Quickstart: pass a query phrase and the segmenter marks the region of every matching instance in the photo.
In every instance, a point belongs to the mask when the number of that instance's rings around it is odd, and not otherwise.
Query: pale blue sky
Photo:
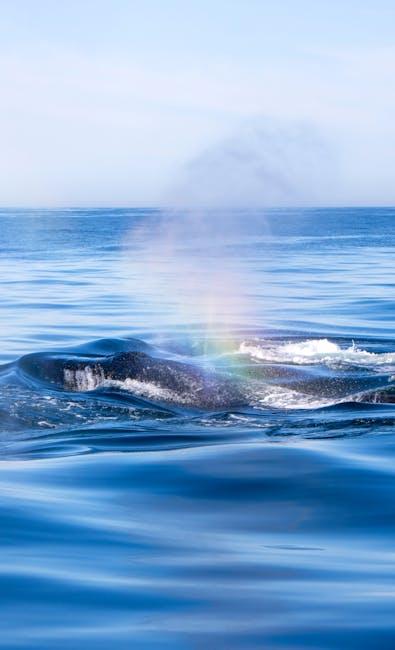
[[[204,0],[194,1],[70,0],[63,2],[36,0],[15,0],[1,3],[0,42],[1,101],[0,106],[0,205],[135,205],[193,201],[205,203],[244,203],[395,204],[395,96],[395,3],[387,1],[291,0],[281,2]]]

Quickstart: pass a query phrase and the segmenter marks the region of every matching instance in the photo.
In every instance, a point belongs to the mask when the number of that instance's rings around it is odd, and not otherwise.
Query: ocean
[[[154,650],[352,649],[395,648],[395,370],[394,311],[395,208],[286,209],[188,212],[153,209],[84,209],[1,209],[0,214],[0,502],[1,648]]]

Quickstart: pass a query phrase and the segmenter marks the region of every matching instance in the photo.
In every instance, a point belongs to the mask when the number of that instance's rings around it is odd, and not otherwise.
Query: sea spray
[[[142,221],[132,226],[124,245],[125,253],[122,272],[132,300],[151,313],[159,329],[171,324],[188,331],[196,325],[201,331],[208,344],[220,330],[222,342],[231,337],[234,330],[253,320],[260,326],[265,326],[262,317],[266,308],[261,299],[258,305],[256,298],[265,283],[265,266],[270,258],[270,246],[263,257],[254,258],[254,250],[249,246],[252,240],[266,247],[270,232],[265,206],[307,204],[316,202],[317,196],[333,177],[333,160],[327,144],[311,123],[283,122],[277,119],[260,117],[241,125],[220,142],[206,146],[186,163],[164,197],[165,204],[171,207]],[[254,266],[260,266],[261,274],[258,281]]]
[[[129,282],[130,294],[134,301],[140,301],[155,314],[159,327],[174,323],[184,328],[199,327],[208,339],[220,329],[222,341],[231,335],[232,330],[246,322],[247,314],[251,314],[252,308],[251,294],[254,282],[245,263],[243,250],[248,254],[248,241],[252,228],[258,228],[263,235],[267,229],[263,211],[257,212],[246,229],[247,234],[241,235],[243,222],[247,221],[247,215],[241,211],[217,210],[185,210],[162,210],[158,224],[158,215],[154,215],[156,222],[154,229],[150,219],[132,229],[126,241],[123,273]]]

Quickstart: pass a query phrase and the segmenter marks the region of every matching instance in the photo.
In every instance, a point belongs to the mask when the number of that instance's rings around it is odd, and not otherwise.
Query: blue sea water
[[[1,210],[0,215],[0,504],[1,648],[75,649],[188,649],[395,648],[395,366],[394,309],[395,209],[343,209],[245,211],[168,216],[156,209]]]

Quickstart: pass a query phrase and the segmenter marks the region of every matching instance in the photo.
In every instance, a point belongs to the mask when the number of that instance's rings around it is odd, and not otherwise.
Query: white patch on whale
[[[64,385],[66,389],[81,392],[87,392],[96,390],[98,388],[115,388],[129,392],[137,396],[158,401],[163,401],[187,405],[191,405],[195,404],[201,388],[196,382],[191,381],[189,387],[190,393],[180,393],[152,382],[128,378],[122,380],[114,379],[110,376],[106,376],[103,368],[98,365],[92,367],[88,365],[81,369],[64,369]]]

